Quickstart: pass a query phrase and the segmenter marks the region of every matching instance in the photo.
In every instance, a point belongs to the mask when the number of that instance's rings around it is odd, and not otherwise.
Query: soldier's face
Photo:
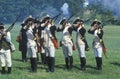
[[[98,24],[95,23],[94,26],[95,29],[98,28]]]
[[[31,26],[33,30],[35,27],[35,25],[33,24]]]
[[[67,23],[63,23],[62,26],[64,29],[66,27]]]
[[[0,32],[3,32],[4,30],[4,28],[2,28],[1,30],[0,28]]]

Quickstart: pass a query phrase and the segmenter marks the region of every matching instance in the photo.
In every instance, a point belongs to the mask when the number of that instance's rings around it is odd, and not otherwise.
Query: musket
[[[6,31],[7,32],[12,30],[16,22],[17,22],[21,15],[17,16],[17,18],[15,20],[11,25],[11,27],[10,25]]]
[[[73,13],[68,19],[68,22],[74,15]]]
[[[12,25],[8,27],[9,28],[5,30],[6,34],[9,30],[10,32],[19,18],[21,16],[19,15],[12,24]],[[4,34],[0,37],[3,38],[5,35]]]
[[[51,36],[50,38],[53,43],[55,48],[58,49],[59,47],[57,39],[56,40],[53,36],[53,39]],[[52,18],[51,17],[51,21],[55,22],[57,19],[61,14],[60,12],[59,14],[58,14]]]
[[[100,43],[102,47],[103,52],[106,59],[108,59],[107,55],[106,54],[106,49],[103,39],[100,39]],[[101,28],[100,25],[99,28]]]
[[[50,19],[53,19],[51,20],[55,22],[60,15],[62,14],[60,13],[58,14],[52,18]]]
[[[72,49],[75,50],[76,50],[76,47],[72,37],[71,35],[71,40],[73,44]],[[69,23],[69,21],[74,15],[73,13],[66,21],[64,24],[66,24],[68,21]]]
[[[65,24],[70,21],[70,19],[75,15],[73,14],[63,23]]]
[[[71,40],[73,44],[72,49],[75,50],[76,50],[76,47],[72,37],[71,35]],[[71,15],[66,22],[67,22],[75,15]]]

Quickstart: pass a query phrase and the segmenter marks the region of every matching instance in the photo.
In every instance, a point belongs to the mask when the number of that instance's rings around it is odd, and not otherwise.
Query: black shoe
[[[87,69],[85,67],[81,67],[81,68],[79,69],[83,71]]]
[[[98,67],[95,69],[99,70],[102,70],[102,67]]]
[[[67,70],[69,70],[69,61],[68,57],[66,58],[65,59],[65,65]]]
[[[11,72],[7,72],[7,74],[11,74]]]
[[[81,65],[80,70],[86,70],[86,58],[85,57],[81,57],[80,59]]]
[[[102,70],[102,58],[98,57],[96,57],[97,69],[98,70]]]
[[[36,73],[38,71],[34,70],[31,70],[28,72],[32,73]]]
[[[6,72],[2,71],[1,70],[1,74],[6,74]]]
[[[102,70],[101,66],[99,69],[100,70]]]
[[[36,73],[38,71],[36,70],[32,70],[33,73]]]
[[[50,67],[50,71],[53,72],[54,72],[55,60],[55,58],[54,57],[50,57],[50,62],[51,60]]]
[[[91,48],[86,48],[85,51],[89,51],[90,49]]]
[[[1,74],[5,74],[6,72],[5,71],[5,67],[2,67],[2,69]]]
[[[52,72],[54,72],[54,69],[49,70]]]
[[[27,62],[27,59],[22,59],[22,62]]]
[[[8,70],[7,74],[11,74],[11,69],[13,68],[9,67],[8,66]]]
[[[73,57],[71,56],[69,56],[70,60],[70,63],[69,70],[72,70],[73,66]]]
[[[48,69],[46,69],[46,72],[50,72],[50,70]]]
[[[72,70],[74,68],[70,67],[69,70]]]

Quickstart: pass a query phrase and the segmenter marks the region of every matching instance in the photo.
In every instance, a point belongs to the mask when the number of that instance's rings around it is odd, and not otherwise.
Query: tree
[[[112,23],[116,21],[118,19],[112,15],[112,12],[105,8],[104,7],[100,1],[101,0],[97,0],[94,2],[90,3],[90,5],[86,8],[83,7],[85,0],[0,0],[0,6],[1,4],[0,9],[1,13],[0,14],[0,18],[1,22],[6,22],[8,23],[13,22],[13,21],[16,17],[17,16],[21,13],[21,17],[20,17],[19,21],[21,21],[26,17],[30,15],[34,16],[32,17],[38,17],[36,16],[42,17],[47,13],[48,13],[52,16],[53,16],[59,13],[60,12],[61,12],[60,8],[62,7],[64,3],[67,3],[69,6],[69,10],[70,14],[75,14],[74,18],[75,17],[78,16],[84,19],[89,19],[93,21],[96,17],[97,18],[102,21],[106,23]],[[93,1],[95,0],[90,0]],[[118,20],[117,22],[119,22]],[[97,3],[99,4],[96,4]]]

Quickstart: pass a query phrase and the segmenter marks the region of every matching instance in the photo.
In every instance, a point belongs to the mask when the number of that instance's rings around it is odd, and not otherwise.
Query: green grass
[[[120,77],[120,34],[120,28],[119,26],[109,25],[104,27],[104,41],[107,48],[107,53],[108,59],[105,59],[104,55],[103,58],[103,69],[104,70],[100,71],[94,69],[96,65],[95,64],[94,54],[93,51],[92,46],[92,42],[93,36],[87,33],[86,36],[87,39],[91,50],[88,52],[86,52],[87,62],[87,67],[86,71],[81,71],[77,68],[79,68],[79,59],[78,55],[77,50],[73,52],[74,62],[74,66],[73,70],[69,71],[65,70],[64,67],[64,57],[62,51],[62,50],[60,47],[57,51],[56,49],[56,55],[55,60],[56,58],[56,63],[55,72],[53,73],[46,73],[45,71],[45,67],[44,67],[40,64],[38,64],[38,72],[36,73],[30,73],[29,71],[30,67],[30,63],[29,62],[25,63],[21,62],[21,54],[19,50],[18,52],[18,44],[15,40],[17,35],[19,34],[18,32],[20,29],[20,24],[17,24],[11,32],[12,34],[12,40],[16,47],[16,51],[13,53],[12,54],[12,64],[13,62],[12,69],[12,74],[8,75],[0,75],[0,79],[119,79]],[[61,33],[57,33],[58,40],[60,40],[60,37]],[[75,39],[75,32],[73,35],[73,39]],[[88,27],[84,27],[88,30],[89,29],[89,25]]]

